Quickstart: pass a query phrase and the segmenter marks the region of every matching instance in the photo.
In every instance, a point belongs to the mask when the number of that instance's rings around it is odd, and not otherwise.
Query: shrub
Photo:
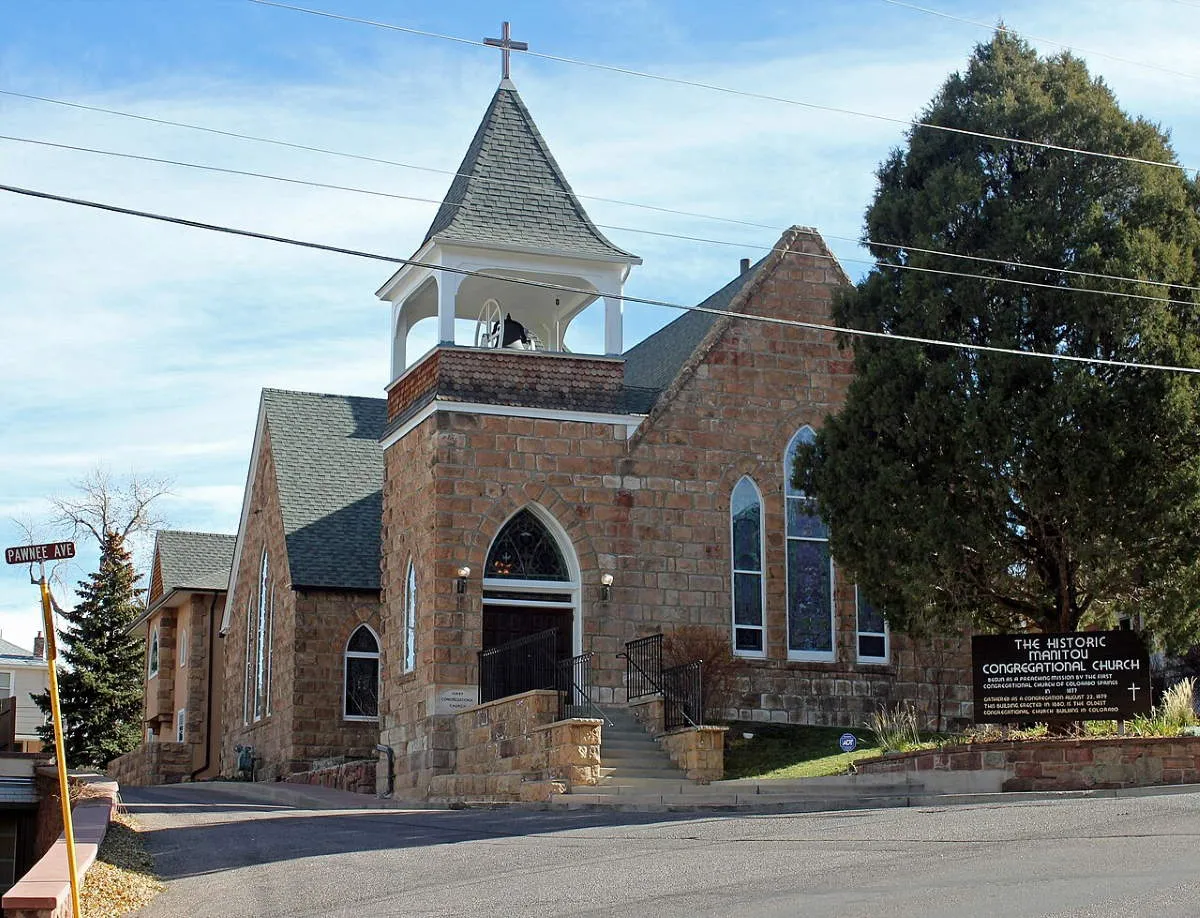
[[[719,627],[696,625],[682,625],[665,634],[663,641],[663,667],[678,666],[698,660],[703,661],[701,688],[703,709],[706,721],[724,721],[731,706],[738,660],[732,654],[728,632]]]
[[[1131,723],[1132,732],[1140,736],[1178,736],[1185,728],[1196,726],[1199,722],[1195,707],[1195,678],[1188,678],[1180,681],[1165,692],[1161,704],[1154,708],[1150,715],[1136,717]]]
[[[904,751],[920,743],[917,712],[910,703],[904,702],[891,707],[881,706],[866,720],[865,725],[873,734],[877,745],[885,751]]]

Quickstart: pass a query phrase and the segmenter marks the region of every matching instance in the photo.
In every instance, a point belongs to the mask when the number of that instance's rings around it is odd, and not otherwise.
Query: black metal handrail
[[[483,703],[537,689],[558,689],[558,682],[556,652],[559,629],[554,628],[516,639],[478,653],[479,689],[479,702]]]
[[[559,719],[591,716],[608,723],[612,723],[590,696],[592,651],[569,658],[564,658],[557,663],[559,699]]]
[[[702,662],[698,660],[663,670],[662,675],[664,707],[664,729],[669,730],[690,726],[695,727],[703,722]]]
[[[697,727],[703,723],[702,674],[702,661],[698,660],[668,669],[662,667],[662,651],[663,633],[658,633],[626,643],[626,651],[617,657],[626,659],[626,696],[629,701],[659,693],[664,701],[664,729],[669,730],[687,726]]]
[[[625,643],[625,653],[617,655],[626,659],[626,677],[627,701],[662,692],[662,649],[663,633],[657,633],[652,635]]]

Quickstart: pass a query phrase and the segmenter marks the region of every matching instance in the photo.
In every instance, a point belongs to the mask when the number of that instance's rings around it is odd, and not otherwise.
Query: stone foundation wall
[[[537,690],[471,708],[454,716],[456,773],[432,777],[428,795],[437,799],[539,800],[574,786],[591,786],[599,782],[601,721],[589,719],[557,720],[558,700],[556,691]]]
[[[984,769],[1005,769],[1010,775],[1002,785],[1004,791],[1069,790],[1136,787],[1200,783],[1200,738],[1176,737],[1172,738],[1143,738],[973,744],[856,762],[859,774],[918,773],[926,771],[972,771]]]
[[[153,742],[141,746],[109,762],[105,770],[107,775],[122,786],[149,786],[182,782],[188,779],[193,768],[193,745],[189,743]]]
[[[284,780],[289,783],[322,786],[350,792],[373,795],[376,791],[376,782],[377,760],[356,760],[336,765],[288,775]]]
[[[667,751],[674,763],[685,772],[688,779],[703,783],[720,780],[724,777],[723,755],[725,734],[728,727],[703,726],[679,730],[664,734],[660,738],[663,748]]]

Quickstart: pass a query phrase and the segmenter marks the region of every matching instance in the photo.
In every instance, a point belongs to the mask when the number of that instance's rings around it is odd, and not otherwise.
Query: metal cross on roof
[[[510,24],[507,20],[502,23],[501,38],[486,38],[482,41],[487,45],[500,48],[502,52],[502,79],[510,79],[510,50],[527,51],[529,45],[525,42],[513,41],[510,36]]]

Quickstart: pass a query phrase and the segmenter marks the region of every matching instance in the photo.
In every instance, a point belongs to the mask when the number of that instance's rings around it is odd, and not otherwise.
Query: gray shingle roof
[[[156,549],[161,573],[163,596],[177,589],[225,590],[228,586],[236,538],[232,535],[198,532],[163,530],[157,534]]]
[[[37,665],[46,666],[46,660],[36,656],[30,651],[20,647],[4,639],[0,639],[0,663],[5,664]]]
[[[293,587],[377,590],[380,586],[380,540],[384,459],[379,440],[386,422],[386,399],[305,393],[265,388],[263,398],[279,492]]]
[[[645,410],[635,413],[647,413],[660,393],[671,384],[684,364],[699,345],[720,316],[713,313],[690,310],[625,352],[625,384],[631,405],[643,406]],[[726,309],[748,281],[753,277],[766,259],[764,258],[700,303],[701,308]]]
[[[512,83],[506,79],[499,86],[424,240],[434,239],[485,244],[500,243],[578,256],[596,256],[640,262],[638,258],[612,244],[589,220]]]

